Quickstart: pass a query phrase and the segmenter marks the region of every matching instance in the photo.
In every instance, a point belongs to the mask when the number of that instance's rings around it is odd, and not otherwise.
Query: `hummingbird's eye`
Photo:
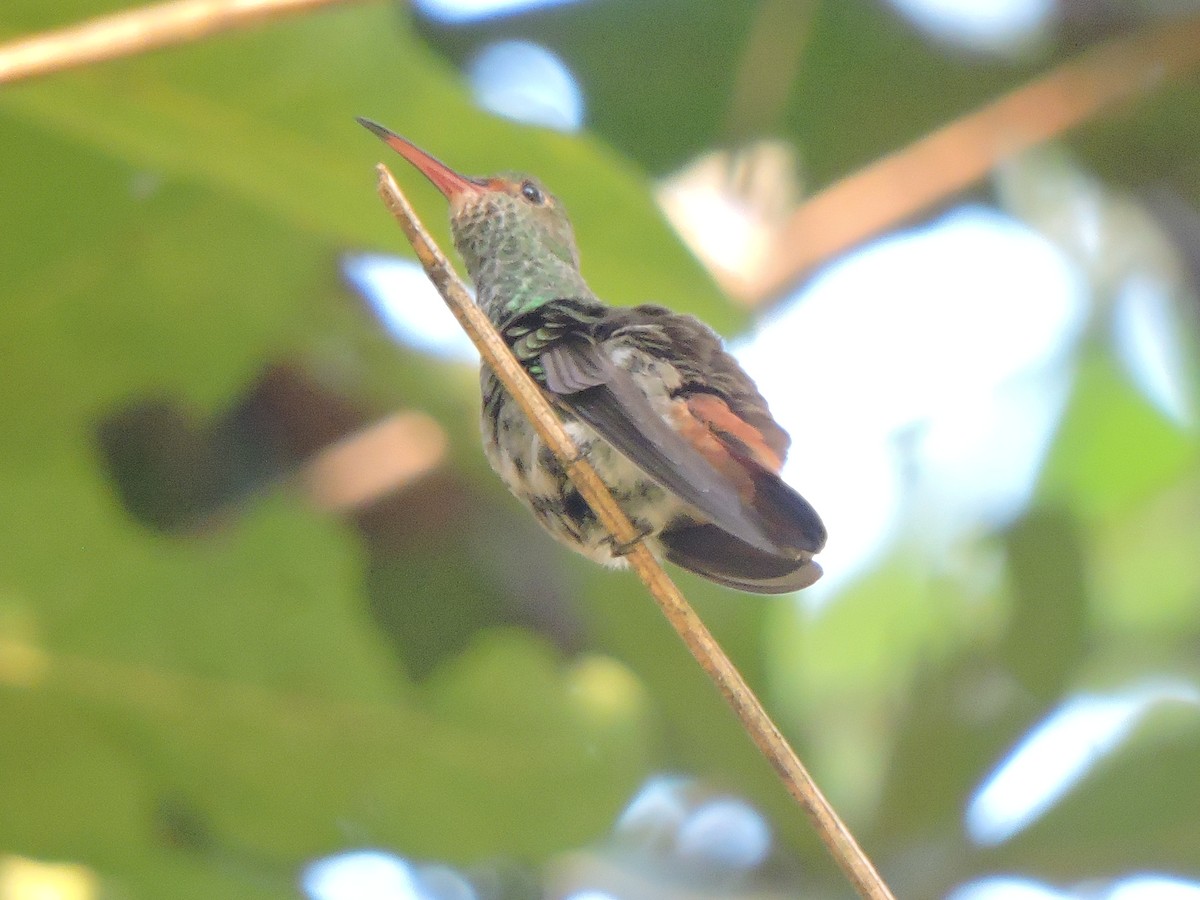
[[[544,197],[542,193],[536,185],[529,181],[524,181],[521,187],[521,195],[528,201],[536,205],[541,205],[544,201]]]

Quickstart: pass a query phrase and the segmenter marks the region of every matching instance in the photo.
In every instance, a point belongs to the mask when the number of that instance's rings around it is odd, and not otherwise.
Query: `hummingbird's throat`
[[[456,246],[476,287],[477,301],[495,323],[506,321],[514,314],[523,313],[558,298],[591,296],[573,257],[563,253],[551,233],[521,205],[522,201],[507,194],[493,193],[463,198],[453,205],[451,222]]]

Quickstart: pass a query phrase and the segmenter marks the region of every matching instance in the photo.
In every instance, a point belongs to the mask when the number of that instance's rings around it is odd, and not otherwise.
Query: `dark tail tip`
[[[809,586],[820,578],[822,570],[807,552],[795,557],[767,554],[729,534],[713,524],[698,523],[665,529],[659,537],[669,561],[715,582],[747,592],[761,594],[777,594],[797,591]]]

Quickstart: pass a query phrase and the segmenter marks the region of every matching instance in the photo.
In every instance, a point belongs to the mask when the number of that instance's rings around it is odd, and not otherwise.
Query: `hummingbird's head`
[[[551,257],[574,270],[579,268],[579,257],[572,227],[560,202],[536,179],[530,176],[507,174],[471,182],[472,188],[449,196],[452,228],[456,243],[473,276],[485,260],[494,259],[514,263],[523,258],[546,260]]]
[[[402,137],[362,117],[358,120],[421,171],[448,200],[455,243],[478,289],[500,280],[514,283],[529,291],[555,290],[559,281],[578,280],[579,257],[571,225],[559,201],[533,177],[517,175],[476,178],[461,175]],[[549,283],[537,285],[543,274]]]

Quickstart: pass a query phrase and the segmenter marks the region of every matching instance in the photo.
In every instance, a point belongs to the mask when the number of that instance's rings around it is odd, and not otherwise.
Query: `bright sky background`
[[[818,603],[836,592],[884,554],[904,518],[901,513],[921,495],[938,497],[937,540],[946,541],[960,530],[1003,523],[1024,509],[1066,396],[1071,374],[1069,352],[1086,322],[1087,294],[1079,274],[1047,240],[1012,218],[989,208],[974,206],[953,211],[927,226],[878,240],[833,263],[734,349],[794,439],[785,476],[821,510],[832,538],[821,558],[828,575],[806,595]]]

